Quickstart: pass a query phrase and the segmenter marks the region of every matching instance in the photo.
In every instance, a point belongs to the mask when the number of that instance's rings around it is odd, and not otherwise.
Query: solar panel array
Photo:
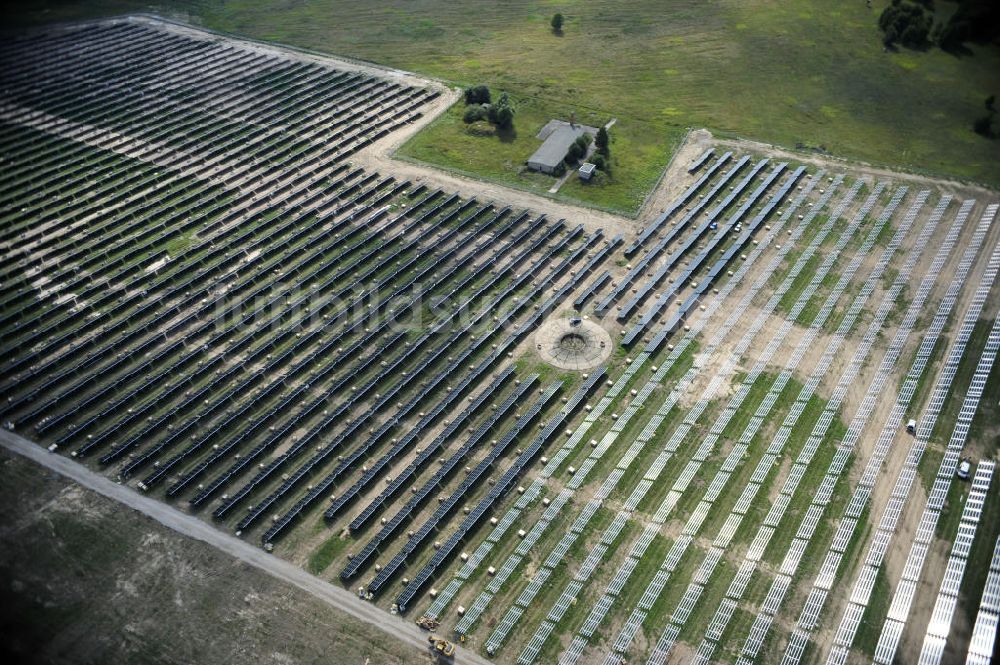
[[[879,438],[879,447],[888,445],[899,432],[904,412],[908,411],[918,381],[927,368],[932,352],[956,302],[956,298],[992,221],[990,217],[984,217],[978,225],[960,261],[946,295],[939,304],[933,320],[924,335],[913,362],[904,380],[903,386],[891,417],[886,420]],[[938,412],[926,410],[921,421],[925,423],[915,439],[879,524],[876,536],[870,545],[863,564],[863,576],[874,581],[902,513],[910,486],[916,475],[916,467]],[[932,273],[939,272],[946,258],[945,251],[951,251],[972,207],[972,201],[965,201],[961,207],[932,265]],[[853,634],[843,635],[838,632],[837,647],[849,646],[853,639]],[[933,213],[939,217],[950,197],[944,197]],[[945,370],[939,379],[938,386],[943,382],[950,383],[951,375]],[[857,583],[853,595],[859,595]],[[958,341],[964,349],[964,342]]]
[[[666,443],[661,454],[653,463],[643,480],[647,482],[638,486],[637,491],[644,494],[651,486],[708,405],[712,397],[723,385],[727,374],[734,371],[741,356],[749,348],[766,319],[776,306],[782,295],[790,289],[794,278],[810,255],[801,256],[789,275],[759,314],[756,320],[744,334],[722,369],[717,372],[701,397]],[[749,389],[778,345],[774,340],[782,337],[791,329],[789,324],[777,332],[761,358],[710,430],[711,436],[703,442],[652,517],[652,523],[662,525],[686,491],[701,465],[711,452],[725,427],[749,393]],[[575,595],[586,581],[578,573],[576,579],[568,586],[519,658],[519,663],[533,662],[562,612],[562,607],[575,600]],[[645,594],[637,612],[646,613],[665,585],[669,576],[690,540],[690,536],[685,533],[685,539],[676,542],[665,560],[660,572]],[[800,304],[808,300],[833,263],[832,257],[811,287],[804,289],[790,315],[790,320],[800,312]],[[835,253],[841,250],[864,217],[865,212],[855,218],[838,243]],[[591,556],[603,556],[599,543],[591,552]],[[639,552],[637,559],[645,552]]]
[[[639,407],[652,392],[693,339],[694,332],[681,341],[657,370],[643,389],[638,391],[629,408],[617,418],[611,432],[596,446],[569,482],[568,487],[574,489],[582,485],[590,471],[614,442],[620,432],[624,430],[632,416],[639,412]],[[538,575],[547,578],[569,548],[589,522],[602,501],[613,489],[636,454],[652,437],[655,427],[647,427],[602,485],[594,499],[589,502],[571,530],[565,534],[548,558]],[[592,423],[609,408],[613,401],[622,391],[630,378],[648,358],[649,354],[640,354],[594,409],[564,447],[566,454],[580,442]],[[516,623],[513,614],[524,614],[512,608],[508,612],[509,620],[501,621],[486,642],[487,651],[495,651],[500,646]],[[678,389],[671,393],[653,418],[661,422],[673,407],[680,393]],[[543,477],[551,475],[566,456],[561,449],[542,472]],[[722,329],[716,331],[713,343],[717,346],[725,336],[727,327],[731,328],[738,319],[731,316]],[[531,589],[517,600],[522,607],[532,599]],[[742,270],[728,285],[731,290],[746,271]],[[766,276],[755,281],[754,292],[763,286]],[[557,607],[565,607],[569,597],[557,601]],[[658,465],[661,470],[666,462],[665,456]],[[544,622],[540,630],[545,631],[549,624]],[[692,373],[686,382],[682,381],[680,387],[690,382]],[[679,445],[676,440],[667,447]],[[772,269],[777,266],[777,260],[772,263]],[[574,588],[579,584],[575,582],[570,587]],[[800,235],[804,222],[798,230]],[[753,258],[760,256],[758,251]]]
[[[400,611],[404,611],[422,585],[434,574],[443,561],[477,524],[500,498],[510,491],[517,480],[558,430],[565,425],[567,420],[605,376],[604,368],[591,373],[582,385],[553,418],[546,423],[542,430],[518,456],[485,496],[467,516],[459,527],[437,551],[429,562],[419,571],[414,579],[397,599],[396,604]],[[484,468],[497,462],[497,456],[492,454],[480,463]]]
[[[359,529],[423,476],[432,459],[447,449],[459,467],[453,445],[515,378],[507,360],[516,346],[588,279],[624,241],[513,210],[356,169],[348,160],[354,152],[419,117],[421,107],[440,93],[255,46],[249,47],[131,20],[72,27],[4,45],[1,147],[14,168],[0,178],[4,215],[0,229],[11,263],[3,269],[4,364],[0,383],[7,426],[28,430],[81,458],[93,456],[139,487],[205,507],[243,532],[260,527],[263,543],[272,543],[328,496],[327,519],[335,519],[426,438],[431,441],[352,523]],[[520,429],[509,429],[507,437],[460,482],[440,509],[454,509],[497,464],[507,468],[489,493],[498,503],[533,457],[505,455]],[[561,409],[528,451],[536,456],[573,413]],[[406,323],[428,301],[436,314],[424,330]],[[517,405],[492,411],[480,439],[506,419]],[[530,376],[509,392],[524,396],[535,381]],[[385,546],[402,524],[386,520]],[[552,392],[537,404],[535,418],[555,400]],[[593,372],[587,390],[596,390],[603,372]],[[514,518],[508,514],[496,528],[509,528]],[[423,498],[437,494],[440,476]]]
[[[636,241],[625,250],[625,255],[630,257],[636,253],[648,239],[656,235],[662,231],[663,227],[673,214],[689,203],[701,188],[714,176],[716,172],[730,160],[733,154],[731,151],[727,151],[703,174],[680,196],[670,204],[666,210],[662,213],[639,234]],[[714,150],[705,153],[707,159]]]
[[[856,357],[838,383],[834,395],[817,420],[812,432],[787,476],[785,483],[760,527],[726,593],[726,598],[715,614],[698,649],[698,662],[707,662],[711,657],[725,628],[732,618],[737,602],[741,600],[748,586],[750,579],[804,475],[807,467],[826,434],[848,386],[853,382],[861,359]],[[814,369],[768,450],[783,447],[791,433],[791,427],[805,411],[805,401],[818,384],[819,374],[828,370],[832,359],[829,348]],[[961,214],[951,229],[934,262],[939,263],[946,257],[964,223]],[[787,578],[779,578],[768,597],[767,612],[776,611],[778,598],[786,589]],[[758,618],[749,638],[753,644],[761,644],[766,633],[766,623]],[[838,337],[844,332],[845,324],[860,313],[863,302],[859,297],[845,316],[837,333]],[[817,527],[819,511],[812,506],[803,519],[804,529],[811,532]],[[750,483],[766,475],[770,456],[765,456],[755,471]],[[932,221],[940,218],[950,198],[945,196],[932,214]],[[793,542],[795,557],[801,557],[805,541]],[[739,512],[745,510],[742,496],[734,511]],[[871,349],[861,349],[865,353]]]
[[[875,225],[852,262],[845,270],[819,310],[806,335],[801,338],[786,362],[784,368],[774,379],[749,422],[682,530],[684,536],[695,537],[736,469],[748,453],[749,445],[776,405],[779,397],[805,353],[813,344],[816,333],[829,316],[881,231],[882,225]],[[719,442],[730,421],[741,409],[752,387],[770,362],[782,339],[791,326],[786,324],[778,330],[723,411],[709,429],[709,433],[678,481],[656,515],[667,515],[678,502],[701,465]],[[808,302],[836,259],[836,253],[831,253],[808,286],[803,290],[788,314],[788,321],[794,320],[801,310],[800,304]],[[649,539],[635,544],[605,594],[605,599],[617,594],[619,573],[626,579],[637,566],[648,545]],[[705,583],[692,583],[674,614],[676,627],[681,629]],[[591,636],[604,617],[605,611],[599,616],[600,602],[588,618],[574,642],[582,642]],[[723,553],[723,548],[712,548],[697,576],[708,578]],[[870,280],[878,282],[895,248],[891,245],[876,267]],[[690,540],[684,539],[682,548],[675,545],[668,556],[672,562],[680,559]],[[665,658],[672,645],[660,644],[653,656]],[[641,626],[642,614],[633,612],[631,622]],[[902,227],[896,235],[901,239],[908,229]],[[651,595],[645,599],[651,604],[657,599]],[[648,491],[645,486],[635,491]],[[668,575],[673,571],[663,571]]]
[[[844,511],[833,539],[816,578],[808,595],[783,657],[783,663],[799,663],[811,632],[818,623],[819,615],[836,579],[837,571],[871,492],[872,486],[888,452],[888,447],[884,441],[882,447],[876,446],[869,459],[862,477]],[[861,416],[867,420],[894,364],[898,358],[909,334],[916,322],[922,305],[930,289],[923,284],[910,306],[902,323],[886,352],[878,372],[872,382],[844,439],[840,445],[840,450],[853,450],[859,437],[863,425],[860,421]],[[828,475],[839,476],[844,469],[831,466]],[[992,269],[993,277],[983,273],[991,285],[997,270]],[[904,385],[900,392],[905,396],[908,387]]]
[[[499,423],[510,413],[517,403],[525,397],[538,379],[538,375],[529,375],[504,398],[482,423],[472,431],[463,444],[459,447],[446,459],[441,460],[438,468],[420,487],[416,488],[408,500],[391,519],[383,520],[382,528],[368,542],[359,553],[355,554],[341,573],[341,579],[348,580],[358,574],[379,551],[383,542],[392,536],[399,528],[416,514],[419,508],[458,467]],[[414,461],[414,466],[422,466],[439,453],[433,447],[421,452]]]
[[[668,257],[635,291],[634,295],[618,308],[617,321],[626,322],[633,311],[666,276],[696,245],[712,228],[725,210],[729,208],[765,167],[768,160],[764,159],[758,162],[751,170],[701,222],[680,242],[671,249]],[[706,248],[692,262],[696,267],[706,260],[711,251],[723,238],[725,234],[733,229],[740,223],[747,212],[784,171],[788,164],[782,163],[777,165],[737,211],[720,228]],[[675,280],[674,283],[678,288],[682,282]]]
[[[582,588],[588,577],[587,568],[583,568],[567,586],[519,657],[519,662],[533,662],[545,641],[551,633],[556,623]],[[641,449],[653,434],[655,427],[643,432],[619,463],[616,474],[610,475],[601,488],[598,495],[587,507],[592,509],[589,514],[583,513],[574,525],[574,529],[563,538],[558,548],[565,551],[589,522],[600,503],[599,498],[611,492],[637,454],[636,449]],[[667,441],[660,455],[647,472],[640,487],[648,489],[653,483],[709,401],[703,397],[684,420],[684,426]],[[627,424],[627,415],[638,412],[637,402],[646,389],[637,394],[632,406],[616,421],[611,433],[597,446],[588,461],[602,454],[613,442],[616,430],[621,432]],[[687,382],[681,381],[658,412],[660,422],[673,407]],[[601,542],[589,554],[596,560],[606,552],[608,546]],[[505,636],[497,630],[490,637],[486,648],[499,644]],[[661,508],[653,517],[653,522],[660,525],[664,522],[669,511]],[[586,463],[573,477],[570,488],[582,482],[582,472],[587,469]],[[621,531],[614,521],[603,539],[613,539],[617,536],[612,529]],[[716,375],[709,390],[713,391],[721,387],[723,380],[721,375]],[[518,599],[519,604],[523,607],[534,598],[534,593],[530,593]],[[748,347],[752,338],[762,326],[757,326],[748,334],[744,348]],[[692,479],[694,472],[693,467],[684,482],[685,486]],[[546,578],[551,574],[551,570],[543,569],[541,575]],[[559,559],[554,560],[550,557],[546,562],[558,565]],[[730,360],[729,366],[735,369],[736,360]],[[790,279],[783,290],[787,291],[791,284]],[[646,384],[651,392],[653,386]],[[700,451],[704,458],[706,451]],[[659,373],[665,369],[661,365]]]
[[[741,597],[749,580],[803,476],[806,468],[818,448],[845,396],[872,347],[873,343],[917,258],[911,253],[904,268],[883,300],[861,343],[855,351],[854,357],[841,376],[837,386],[790,472],[778,498],[760,527],[748,551],[737,577],[726,594],[735,599]],[[754,657],[761,646],[772,621],[791,582],[791,575],[796,568],[819,522],[819,518],[832,493],[833,484],[829,474],[818,488],[812,504],[806,511],[801,524],[757,617],[751,629],[741,656],[743,660]],[[841,450],[835,457],[832,465],[842,466],[847,459]],[[868,415],[862,414],[855,418],[854,427],[862,426]],[[937,223],[933,216],[925,228],[925,234]],[[711,647],[704,646],[705,653]]]
[[[947,195],[927,214],[928,191],[910,195],[906,186],[843,177],[709,148],[686,167],[683,192],[632,239],[596,231],[356,168],[351,155],[417,118],[440,91],[321,61],[129,19],[68,27],[0,44],[0,151],[11,168],[0,175],[0,241],[9,262],[0,268],[1,395],[4,424],[109,469],[139,489],[186,502],[270,547],[308,518],[343,531],[359,547],[339,561],[340,577],[365,598],[440,620],[460,602],[452,628],[492,656],[513,640],[519,665],[545,659],[557,647],[560,665],[579,663],[600,647],[607,665],[639,657],[663,664],[692,630],[705,632],[689,658],[700,665],[716,660],[723,640],[741,647],[738,663],[757,662],[822,527],[837,527],[784,652],[782,663],[799,663],[863,519],[917,389],[991,231],[998,205],[987,206],[974,231],[962,236],[976,202],[964,201],[945,235],[936,229],[952,202]],[[906,505],[919,463],[1000,269],[998,246],[981,274],[846,601],[827,662],[845,663]],[[571,308],[580,316],[616,314],[625,362],[588,372],[571,395],[509,362],[546,318]],[[928,549],[1000,341],[1000,324],[993,325],[885,619],[874,662],[893,663]],[[927,632],[921,662],[939,663],[994,465],[979,463]],[[945,267],[954,271],[855,487],[842,486],[861,437],[880,403]],[[998,618],[997,570],[990,571],[969,650],[969,662],[988,662]],[[864,393],[820,483],[805,482],[852,389]],[[745,635],[728,634],[735,617],[752,609],[747,597],[755,575],[771,582]],[[814,423],[809,407],[837,369],[836,385]],[[825,512],[839,491],[851,497],[836,523]],[[774,571],[762,563],[772,544],[787,550]],[[878,365],[865,369],[883,334],[893,329]],[[693,625],[704,605],[717,601],[706,625]],[[756,534],[743,552],[739,534],[756,523]],[[795,399],[781,398],[805,374]],[[431,324],[410,324],[430,310]]]
[[[476,621],[534,544],[575,490],[569,489],[560,493],[558,500],[551,505],[517,548],[499,569],[492,581],[472,604],[456,627],[459,632],[467,632]],[[647,360],[648,355],[640,354],[608,391],[605,396],[588,414],[561,449],[548,462],[540,474],[544,478],[550,477],[582,440],[590,429],[621,393],[629,380]],[[778,224],[750,254],[735,275],[722,289],[720,299],[714,302],[709,314],[713,313],[723,299],[737,286],[768,244],[774,239],[808,192],[822,176],[821,171],[809,184],[787,213],[781,216]],[[631,416],[637,413],[639,406],[649,395],[701,328],[696,324],[691,333],[681,342],[642,390],[638,391],[634,404],[616,421],[615,430],[620,432]],[[437,618],[458,592],[471,572],[482,560],[477,549],[476,553],[437,597],[425,614]],[[486,647],[496,649],[514,626],[523,611],[513,606],[497,627]],[[595,463],[611,445],[607,437],[593,452],[574,475],[573,484],[579,486]],[[543,485],[536,479],[512,511],[518,515],[530,503],[524,498],[537,495]],[[624,471],[617,467],[602,486],[599,496],[607,493]],[[576,537],[571,532],[554,549],[559,561],[569,548],[569,540]],[[668,404],[662,407],[651,423],[657,420],[661,422],[673,405]],[[656,427],[648,425],[639,438],[648,441]],[[766,277],[755,280],[754,288],[759,291]],[[769,269],[773,271],[779,262],[780,256],[771,262]],[[597,508],[597,504],[592,502],[586,510],[591,512]],[[800,235],[807,222],[803,222],[795,232]],[[492,543],[487,543],[483,555],[492,548]],[[732,318],[727,324],[730,328],[736,321]],[[719,331],[718,339],[724,335],[724,331]],[[643,442],[637,441],[632,450]]]
[[[728,171],[721,177],[711,190],[696,203],[689,210],[660,241],[656,243],[618,283],[606,297],[596,306],[595,313],[599,316],[603,316],[611,306],[614,301],[634,282],[643,275],[652,262],[659,257],[674,240],[684,231],[688,229],[690,225],[728,184],[751,160],[749,156],[744,156]],[[729,199],[727,206],[735,199]]]
[[[663,662],[674,647],[670,635],[678,634],[704,590],[707,582],[761,488],[763,480],[776,463],[815,390],[829,369],[844,340],[867,305],[867,299],[881,279],[892,256],[905,236],[926,196],[922,192],[880,257],[804,385],[771,443],[762,457],[700,567],[696,581],[691,582],[651,658],[651,662]],[[763,401],[724,465],[735,465],[746,452],[746,446],[760,427],[784,386],[780,379],[800,362],[803,354],[813,343],[813,337],[806,335],[786,362],[786,368]],[[699,647],[696,661],[708,662],[716,645],[707,639],[709,633],[721,634],[732,615],[742,591],[741,586],[750,580],[751,569],[746,563],[739,573],[745,580],[731,586],[727,596],[729,603],[720,608],[706,634],[706,640]],[[880,227],[876,226],[845,272],[810,326],[810,331],[818,329],[864,259],[864,248],[872,245]],[[925,227],[921,237],[927,239],[936,226],[936,219]],[[714,480],[710,492],[718,494],[717,484]],[[720,470],[717,480],[728,479]],[[914,263],[920,253],[910,257]]]
[[[785,181],[779,190],[761,209],[732,243],[725,249],[707,272],[692,289],[690,293],[656,336],[657,340],[661,340],[669,333],[675,332],[704,295],[747,244],[776,207],[784,200],[805,173],[805,167],[798,167]],[[677,290],[682,285],[689,284],[696,272],[719,246],[735,225],[731,217],[723,231],[712,238],[708,245],[672,282],[676,287],[661,295],[633,327],[622,337],[623,345],[631,345],[663,310],[669,300],[677,294]],[[647,346],[647,350],[658,348],[652,340]]]
[[[949,440],[949,453],[943,458],[931,492],[926,503],[908,553],[902,577],[895,590],[876,648],[876,659],[892,662],[905,626],[934,532],[944,506],[944,500],[967,435],[958,422]],[[951,385],[988,295],[1000,265],[1000,248],[995,248],[987,269],[983,274],[941,371],[925,410],[917,436],[926,445],[947,396],[952,390]],[[974,414],[981,392],[971,383],[962,406],[970,405]],[[996,210],[992,209],[985,214],[986,225],[993,220]],[[989,357],[989,349],[985,347],[981,359]],[[988,370],[978,377],[985,380]],[[971,420],[971,414],[966,413],[966,419]]]
[[[979,608],[973,628],[966,664],[971,665],[989,665],[991,661],[997,636],[998,624],[1000,624],[1000,538],[998,538],[993,554],[980,602]]]
[[[951,630],[952,619],[959,600],[959,591],[980,520],[996,464],[990,460],[981,460],[978,464],[971,483],[971,488],[963,507],[958,529],[951,553],[945,566],[945,571],[926,631],[919,658],[920,665],[936,665],[941,663]]]

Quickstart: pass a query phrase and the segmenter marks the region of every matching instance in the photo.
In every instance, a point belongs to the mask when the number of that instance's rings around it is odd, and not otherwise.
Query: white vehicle
[[[961,460],[956,472],[957,477],[963,480],[967,480],[970,476],[971,468],[971,463],[968,457]]]
[[[915,419],[910,419],[906,425],[906,429],[909,434],[914,434],[916,429],[916,424],[917,424]]]

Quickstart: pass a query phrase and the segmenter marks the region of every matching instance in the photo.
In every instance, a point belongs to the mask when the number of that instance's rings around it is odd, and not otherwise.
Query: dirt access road
[[[332,606],[372,625],[423,652],[427,652],[427,635],[412,622],[390,615],[381,609],[358,598],[350,592],[320,579],[284,560],[271,555],[261,549],[228,534],[193,516],[185,514],[158,500],[140,494],[127,486],[118,484],[93,472],[70,458],[48,452],[34,443],[6,430],[0,430],[0,445],[13,453],[29,459],[95,492],[131,508],[153,519],[167,528],[185,536],[201,541],[280,580],[291,584]],[[489,665],[490,661],[473,652],[459,648],[454,662],[458,664]]]

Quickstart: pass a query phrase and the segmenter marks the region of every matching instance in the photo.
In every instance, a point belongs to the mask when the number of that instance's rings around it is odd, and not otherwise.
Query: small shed
[[[578,171],[580,179],[584,181],[589,181],[592,177],[596,169],[595,163],[586,162],[579,167]]]

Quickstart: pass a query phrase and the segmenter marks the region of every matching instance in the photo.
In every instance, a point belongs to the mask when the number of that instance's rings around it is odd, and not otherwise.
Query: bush
[[[502,129],[508,129],[512,126],[515,110],[506,92],[501,94],[496,104],[490,107],[489,114],[489,120]]]
[[[1000,4],[994,0],[959,0],[957,9],[943,27],[939,35],[938,42],[942,49],[950,50],[960,48],[964,42],[969,41],[987,43],[1000,36]]]
[[[487,104],[491,102],[491,95],[487,86],[483,85],[478,85],[467,88],[464,93],[466,105],[479,104]]]
[[[607,160],[599,151],[592,156],[590,160],[595,166],[598,170],[607,172],[608,168]]]
[[[553,30],[557,33],[561,32],[563,27],[564,19],[563,15],[561,13],[557,13],[552,16],[551,22],[551,26]]]
[[[932,24],[931,17],[927,15],[922,7],[911,3],[895,0],[892,4],[885,8],[879,19],[879,26],[884,34],[884,41],[888,46],[898,42],[905,46],[912,48],[921,48],[926,47]]]
[[[583,153],[578,144],[574,142],[568,149],[563,161],[568,165],[571,165],[577,162],[582,157]]]
[[[487,110],[480,104],[473,104],[466,107],[463,117],[463,121],[468,124],[470,124],[482,120],[487,117]]]
[[[590,140],[590,136],[584,133],[576,139],[570,146],[563,161],[568,165],[576,163],[586,155]]]
[[[609,156],[609,144],[610,142],[608,133],[605,127],[601,126],[598,130],[595,141],[597,151],[606,157]]]
[[[981,117],[976,120],[973,125],[973,128],[976,133],[987,138],[993,138],[994,136],[992,129],[992,113]]]

